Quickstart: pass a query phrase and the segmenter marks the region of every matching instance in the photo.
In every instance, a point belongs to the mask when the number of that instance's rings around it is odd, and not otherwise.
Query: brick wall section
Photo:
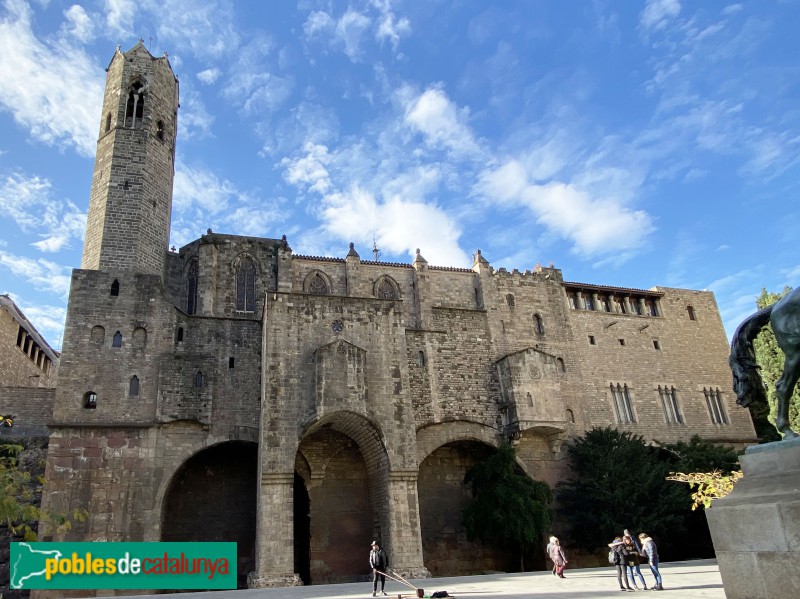
[[[0,387],[0,415],[13,417],[14,421],[13,427],[0,427],[0,436],[41,436],[46,437],[48,433],[47,424],[51,419],[55,394],[54,388]]]
[[[31,355],[27,354],[17,343],[20,326],[24,328],[26,323],[20,323],[3,304],[0,308],[0,388],[5,386],[34,387],[55,387],[58,379],[58,361],[52,361],[44,355],[44,351],[32,347],[28,350]]]

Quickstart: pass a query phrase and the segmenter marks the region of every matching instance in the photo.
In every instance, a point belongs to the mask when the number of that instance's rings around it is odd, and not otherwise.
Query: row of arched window
[[[131,336],[131,346],[138,349],[142,349],[146,346],[147,338],[147,332],[145,328],[141,327],[137,327],[133,329]],[[101,346],[105,344],[105,327],[97,325],[91,329],[90,336],[90,340],[94,345]],[[123,336],[121,331],[117,330],[112,337],[111,348],[121,348],[123,344]]]
[[[84,409],[96,409],[97,405],[98,396],[96,392],[90,390],[84,393],[82,400]],[[138,397],[140,393],[140,382],[137,375],[133,375],[129,380],[127,398],[133,398]],[[193,386],[196,388],[200,388],[204,387],[204,376],[201,370],[195,372],[193,379]]]

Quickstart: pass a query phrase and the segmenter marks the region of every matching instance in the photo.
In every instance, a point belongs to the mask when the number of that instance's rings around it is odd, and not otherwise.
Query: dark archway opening
[[[187,460],[175,474],[165,497],[162,527],[162,541],[189,542],[237,542],[237,564],[238,588],[247,588],[247,574],[255,569],[255,553],[258,447],[255,443],[229,442],[213,446],[198,453]]]
[[[312,584],[310,564],[310,538],[311,534],[310,499],[303,478],[295,471],[294,478],[294,511],[293,515],[294,529],[294,569],[306,586]]]
[[[301,478],[308,495],[309,557],[309,578],[316,584],[325,584],[364,581],[370,579],[365,567],[370,544],[375,534],[377,520],[370,501],[369,478],[365,461],[358,443],[348,436],[330,428],[322,428],[305,437],[300,445],[294,468]],[[297,545],[304,538],[295,536],[295,557],[299,556],[304,548]],[[296,561],[297,574],[302,575],[302,569]]]
[[[433,576],[453,576],[474,575],[492,571],[518,571],[520,557],[509,548],[486,547],[477,542],[468,541],[462,522],[462,510],[472,497],[470,488],[464,484],[465,474],[472,465],[486,459],[496,451],[493,447],[474,441],[460,441],[441,446],[424,459],[419,469],[418,492],[424,563]]]

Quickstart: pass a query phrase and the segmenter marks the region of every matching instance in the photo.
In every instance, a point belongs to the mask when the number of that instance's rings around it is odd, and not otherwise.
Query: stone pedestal
[[[800,439],[750,447],[740,459],[744,475],[730,495],[713,503],[706,513],[724,588],[728,599],[759,599],[800,596]]]

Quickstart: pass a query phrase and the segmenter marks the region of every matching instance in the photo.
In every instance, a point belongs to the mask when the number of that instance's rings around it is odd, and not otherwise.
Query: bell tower
[[[169,238],[179,97],[178,82],[166,57],[153,57],[140,40],[132,49],[123,53],[118,47],[108,67],[88,214],[86,234],[81,269],[107,271],[124,270],[163,276],[165,259]]]

